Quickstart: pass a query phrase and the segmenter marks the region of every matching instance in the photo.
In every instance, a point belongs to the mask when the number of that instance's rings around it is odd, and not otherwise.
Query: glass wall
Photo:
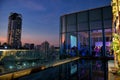
[[[75,13],[65,15],[61,16],[61,24],[60,29],[61,27],[60,34],[60,39],[61,55],[67,55],[63,57],[65,58],[75,56],[98,56],[96,57],[105,56],[110,56],[110,46],[112,34],[112,11],[111,6],[104,6],[106,7],[102,7],[94,9],[83,11]]]
[[[91,47],[90,45],[91,49],[92,53],[91,51],[92,56],[103,56],[104,55],[103,52],[103,41],[102,32],[104,32],[100,29],[98,30],[91,30],[90,34],[91,32],[90,36],[92,37],[90,37],[91,43]]]
[[[78,32],[78,50],[79,56],[89,56],[89,32],[87,31],[83,31],[85,32]]]

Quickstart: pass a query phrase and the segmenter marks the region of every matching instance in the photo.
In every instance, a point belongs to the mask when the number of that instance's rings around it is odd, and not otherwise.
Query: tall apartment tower
[[[15,48],[16,49],[21,47],[21,39],[22,25],[22,15],[17,13],[10,13],[8,27],[8,36],[7,40],[8,44],[12,47],[10,48]]]

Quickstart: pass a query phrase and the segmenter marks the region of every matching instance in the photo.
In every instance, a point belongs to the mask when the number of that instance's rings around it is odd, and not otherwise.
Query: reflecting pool
[[[115,76],[109,72],[108,69],[108,62],[112,64],[113,60],[111,63],[111,61],[99,60],[85,60],[82,59],[74,61],[64,64],[54,67],[49,68],[45,70],[35,73],[29,75],[24,77],[19,78],[19,80],[117,80],[113,77]]]

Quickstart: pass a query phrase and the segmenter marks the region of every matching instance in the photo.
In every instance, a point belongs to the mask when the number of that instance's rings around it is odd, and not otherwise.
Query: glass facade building
[[[110,51],[110,44],[112,40],[112,7],[110,6],[105,6],[103,7],[98,8],[82,11],[69,14],[66,14],[60,17],[60,52],[61,57],[81,56],[99,56],[97,57],[105,56],[111,56]]]

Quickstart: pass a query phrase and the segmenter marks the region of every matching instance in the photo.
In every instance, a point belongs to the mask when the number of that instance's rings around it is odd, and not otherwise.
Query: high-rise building
[[[10,48],[20,48],[21,46],[21,38],[22,24],[22,15],[17,13],[10,13],[8,27],[8,36],[7,40],[8,44],[12,47]]]
[[[30,44],[29,43],[25,43],[23,47],[26,49],[30,49]]]
[[[47,60],[48,58],[49,53],[48,55],[49,52],[49,45],[50,45],[48,41],[43,41],[45,42],[41,43],[41,49],[40,49],[42,53],[43,58]]]
[[[46,41],[42,43],[41,44],[41,48],[42,52],[47,53],[49,52],[49,43],[50,42]]]

